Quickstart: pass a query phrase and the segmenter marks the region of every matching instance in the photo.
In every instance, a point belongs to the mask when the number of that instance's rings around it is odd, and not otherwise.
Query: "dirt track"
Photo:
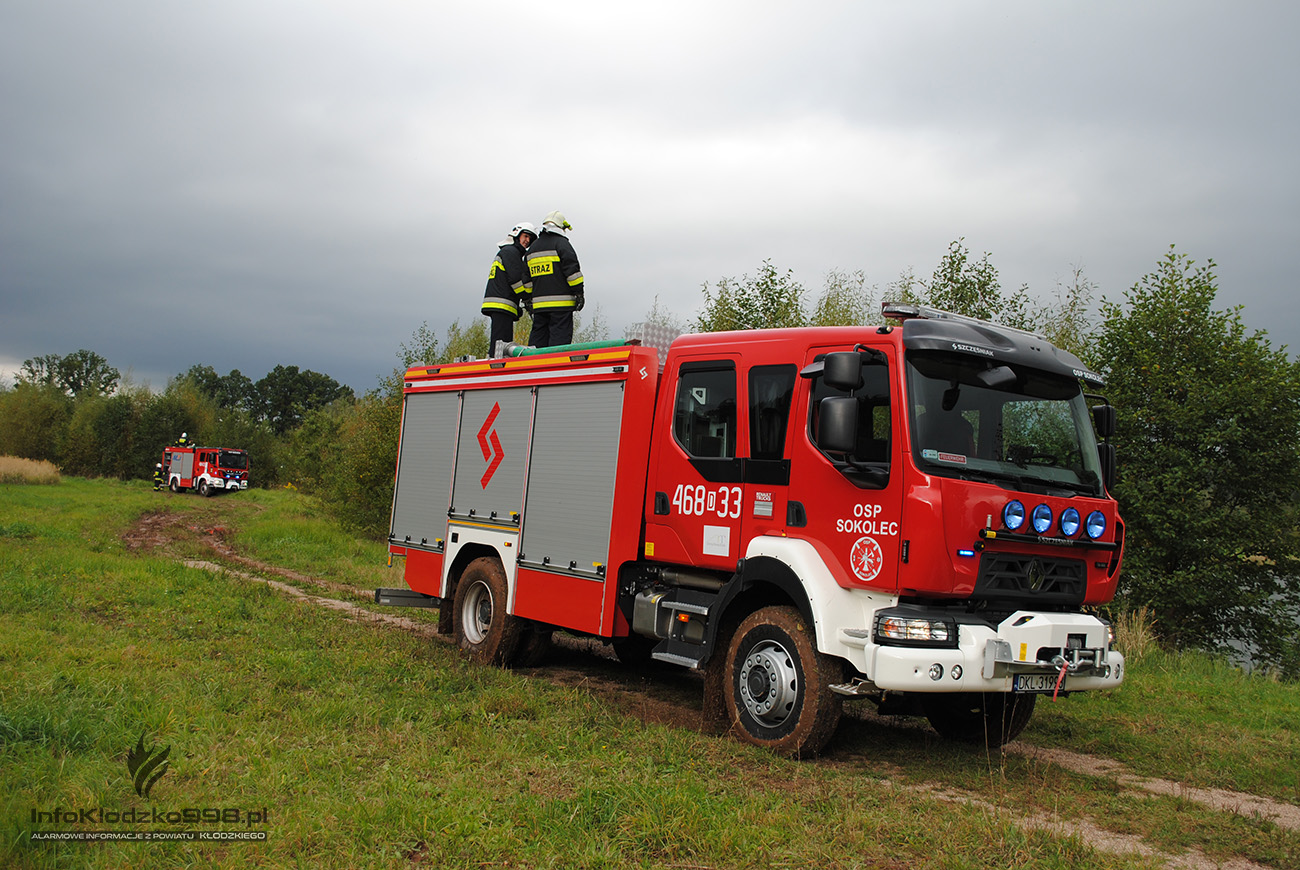
[[[367,590],[302,574],[242,556],[226,541],[226,528],[195,525],[196,516],[163,512],[148,513],[122,537],[128,550],[169,552],[178,535],[202,542],[219,561],[180,559],[188,567],[227,574],[249,582],[263,583],[287,595],[340,612],[351,618],[450,642],[432,623],[374,610],[334,596],[365,594]],[[645,680],[619,666],[607,646],[595,641],[558,634],[545,667],[528,671],[563,686],[579,686],[600,696],[628,715],[647,722],[695,731],[706,731],[701,710],[699,678],[689,672],[674,670],[672,678]],[[1005,751],[1118,784],[1133,792],[1179,797],[1216,811],[1263,819],[1285,829],[1300,831],[1300,807],[1255,795],[1218,789],[1204,789],[1134,774],[1120,761],[1031,745],[1017,740],[1005,747]],[[1063,836],[1076,836],[1099,851],[1138,855],[1164,861],[1167,866],[1189,870],[1266,870],[1265,866],[1240,858],[1220,863],[1192,849],[1179,854],[1162,853],[1138,837],[1105,830],[1085,820],[1065,820],[1039,813],[1014,820],[1026,830],[1045,830]],[[935,784],[905,788],[918,789],[937,799],[983,808],[1005,817],[1006,809],[993,807],[976,795]],[[872,713],[858,713],[860,718],[898,724]],[[822,763],[841,764],[853,761],[832,756]]]

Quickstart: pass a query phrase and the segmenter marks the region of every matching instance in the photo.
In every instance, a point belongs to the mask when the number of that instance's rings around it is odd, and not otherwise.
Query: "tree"
[[[218,374],[211,366],[196,364],[183,374],[177,376],[178,379],[187,379],[194,383],[195,387],[216,402],[218,407],[228,409],[237,409],[251,412],[257,403],[257,395],[254,383],[237,369],[232,369],[230,373],[224,376]]]
[[[57,354],[45,354],[24,360],[17,376],[17,384],[23,384],[57,387],[57,370],[61,356]]]
[[[1072,278],[1068,286],[1058,283],[1053,301],[1032,307],[1029,317],[1034,329],[1058,347],[1073,353],[1086,363],[1092,363],[1096,352],[1095,324],[1092,312],[1097,287],[1084,275],[1081,266],[1072,268]]]
[[[1098,349],[1109,395],[1119,408],[1118,444],[1122,470],[1116,489],[1127,523],[1126,561],[1121,592],[1127,604],[1151,606],[1167,641],[1175,646],[1214,649],[1249,648],[1259,659],[1295,673],[1300,662],[1300,585],[1295,584],[1300,548],[1296,533],[1300,487],[1300,364],[1271,347],[1264,332],[1246,333],[1239,308],[1213,310],[1217,287],[1212,260],[1201,267],[1172,248],[1156,268],[1125,294],[1124,304],[1102,299],[1103,330]]]
[[[259,418],[268,422],[277,435],[281,435],[300,424],[303,414],[329,404],[337,399],[354,396],[351,388],[341,385],[331,377],[310,370],[300,371],[297,366],[278,365],[254,385],[256,396],[256,411]]]
[[[609,341],[608,325],[602,314],[599,303],[586,313],[587,323],[582,322],[584,318],[582,314],[575,314],[573,341],[577,343]]]
[[[21,380],[15,387],[0,394],[0,455],[10,455],[28,459],[58,462],[72,410],[72,402],[64,392],[56,386]]]
[[[795,279],[791,270],[779,274],[769,259],[765,260],[754,279],[745,274],[740,281],[725,277],[718,280],[712,290],[707,282],[701,287],[705,298],[704,309],[697,319],[695,327],[702,332],[765,328],[799,327],[807,324],[804,306],[805,288]]]
[[[102,356],[92,351],[81,349],[66,356],[50,354],[35,357],[24,361],[18,376],[18,381],[33,384],[53,385],[73,397],[110,394],[115,390],[120,379],[120,372],[109,364]]]
[[[874,301],[873,294],[867,290],[865,273],[861,271],[849,273],[834,269],[827,274],[823,289],[808,324],[814,326],[838,326],[867,324],[880,313],[872,310]]]
[[[1020,293],[1005,298],[1002,293],[997,271],[989,261],[991,254],[985,252],[978,262],[972,262],[963,237],[952,242],[929,281],[921,281],[924,303],[947,311],[1020,328],[1030,328],[1030,320],[1027,310],[1028,287],[1022,287]]]

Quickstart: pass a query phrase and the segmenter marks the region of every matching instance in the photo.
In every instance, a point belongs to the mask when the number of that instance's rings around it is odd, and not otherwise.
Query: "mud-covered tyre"
[[[836,659],[817,652],[812,630],[796,609],[783,605],[759,609],[740,623],[727,646],[725,663],[725,707],[732,733],[743,740],[789,757],[810,757],[819,754],[836,731],[842,708],[841,700],[829,688],[842,674],[842,667]]]
[[[506,613],[507,587],[504,571],[499,561],[491,557],[481,557],[470,562],[462,574],[456,587],[453,610],[453,634],[459,647],[469,653],[470,658],[477,663],[504,666],[512,663],[519,646],[524,625],[521,620]]]
[[[1038,695],[1006,693],[976,693],[930,694],[922,695],[922,707],[932,727],[945,738],[978,746],[999,747],[1015,739],[1024,729],[1030,721]]]

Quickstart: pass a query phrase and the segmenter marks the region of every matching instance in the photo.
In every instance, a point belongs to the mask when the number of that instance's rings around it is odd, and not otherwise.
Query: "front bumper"
[[[1124,655],[1110,648],[1108,624],[1090,615],[1077,613],[1046,613],[1018,611],[996,626],[960,624],[956,648],[882,645],[874,642],[869,631],[847,631],[845,641],[851,645],[861,644],[865,654],[867,679],[876,689],[913,692],[1011,692],[1016,674],[1051,675],[1054,679],[1066,671],[1059,687],[1064,692],[1115,688],[1123,682]]]
[[[223,488],[229,491],[238,490],[246,490],[248,487],[248,481],[231,479],[226,480],[220,479],[213,479],[212,484],[214,488],[222,489]]]

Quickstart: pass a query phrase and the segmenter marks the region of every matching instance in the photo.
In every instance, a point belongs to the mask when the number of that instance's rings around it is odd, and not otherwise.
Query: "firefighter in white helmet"
[[[552,211],[543,218],[540,234],[529,248],[526,258],[529,276],[532,282],[531,304],[533,326],[528,343],[534,347],[551,347],[571,343],[574,312],[582,309],[584,302],[584,279],[575,251],[566,234],[572,227],[560,211]]]
[[[498,342],[512,342],[514,325],[520,316],[520,308],[531,287],[524,261],[525,252],[538,234],[532,222],[520,222],[511,228],[506,238],[498,243],[499,249],[491,265],[481,312],[488,316],[490,324],[489,355],[496,355]]]

